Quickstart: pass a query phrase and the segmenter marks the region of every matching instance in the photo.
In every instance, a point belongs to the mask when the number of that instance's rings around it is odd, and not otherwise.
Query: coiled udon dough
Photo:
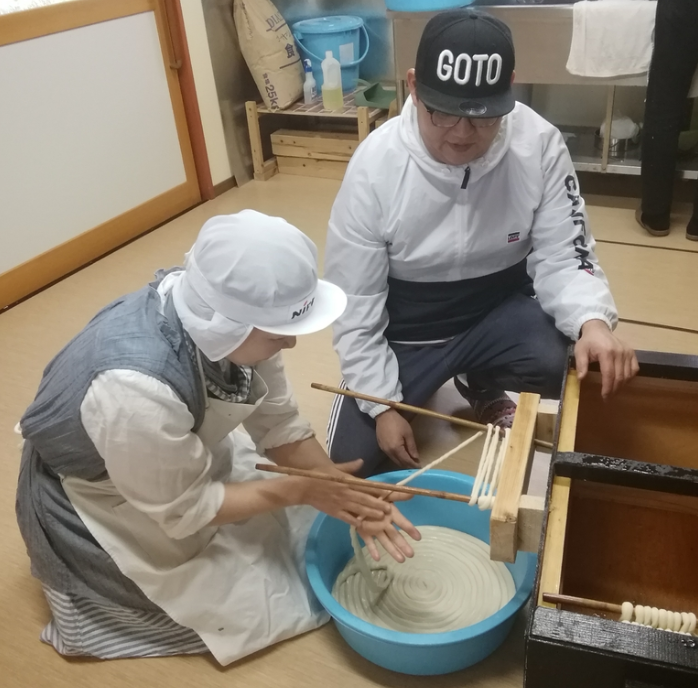
[[[416,555],[400,564],[382,550],[380,562],[373,562],[371,566],[372,573],[380,589],[378,593],[371,589],[359,570],[356,557],[352,558],[336,580],[332,592],[336,600],[351,613],[372,624],[396,631],[416,633],[439,633],[463,628],[483,620],[500,610],[515,596],[515,583],[504,563],[491,561],[489,557],[489,545],[470,535],[448,528],[436,526],[420,526],[421,540],[412,544]]]

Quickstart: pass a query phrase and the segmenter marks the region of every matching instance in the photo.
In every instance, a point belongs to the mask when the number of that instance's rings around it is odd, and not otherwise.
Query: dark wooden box
[[[550,473],[538,571],[526,641],[525,687],[533,688],[698,688],[698,638],[620,622],[616,615],[544,602],[543,593],[557,593],[621,604],[625,600],[672,610],[698,612],[698,357],[640,352],[641,374],[614,399],[604,403],[599,396],[599,373],[592,374],[580,384],[571,362],[564,389]]]

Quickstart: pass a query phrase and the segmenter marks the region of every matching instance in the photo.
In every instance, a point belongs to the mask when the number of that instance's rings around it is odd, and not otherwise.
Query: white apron
[[[317,512],[309,507],[293,507],[253,517],[241,523],[205,528],[192,536],[179,540],[172,539],[151,519],[133,507],[121,497],[111,481],[90,482],[74,478],[64,478],[61,483],[74,508],[90,532],[126,576],[135,582],[146,596],[178,623],[195,631],[220,663],[225,665],[272,644],[316,628],[330,619],[311,593],[304,566],[305,543],[310,526]],[[212,452],[233,453],[232,482],[241,482],[256,479],[279,479],[275,476],[255,471],[254,464],[267,461],[258,455],[249,436],[241,431],[231,432],[259,406],[269,390],[258,375],[254,375],[251,398],[257,399],[255,404],[236,404],[210,399],[202,426],[197,434]]]

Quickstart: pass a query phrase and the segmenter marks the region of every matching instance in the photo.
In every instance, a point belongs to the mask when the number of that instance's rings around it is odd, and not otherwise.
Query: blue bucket
[[[438,11],[455,8],[464,7],[472,4],[475,0],[385,0],[386,5],[388,10],[397,11],[410,11],[414,12],[429,11]]]
[[[341,635],[354,650],[373,663],[396,672],[415,675],[435,675],[458,671],[481,661],[497,649],[509,634],[517,614],[530,596],[534,582],[537,559],[534,553],[518,552],[515,564],[506,564],[515,582],[516,594],[504,607],[491,616],[468,627],[443,633],[426,634],[397,632],[373,625],[350,613],[335,600],[331,593],[335,580],[353,554],[347,524],[321,513],[316,519],[309,533],[306,550],[306,564],[309,582],[318,599],[332,617]],[[470,507],[460,502],[417,496],[406,502],[398,502],[399,510],[416,525],[439,525],[462,531],[489,543],[489,524],[491,512]],[[413,481],[412,486],[470,495],[474,480],[471,476],[439,470],[431,470]],[[411,471],[399,471],[376,477],[385,482],[396,483],[409,475]]]
[[[296,41],[305,58],[311,59],[313,75],[317,83],[318,93],[320,93],[323,81],[321,63],[325,58],[326,51],[331,51],[334,57],[341,63],[342,91],[349,92],[355,90],[359,76],[359,66],[366,56],[369,48],[369,37],[362,19],[354,16],[332,16],[305,20],[294,23],[291,28]],[[366,43],[363,53],[360,52],[360,40],[362,32]]]

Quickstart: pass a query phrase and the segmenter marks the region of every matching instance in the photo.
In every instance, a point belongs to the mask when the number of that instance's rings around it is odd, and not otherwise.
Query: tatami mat
[[[607,197],[595,197],[599,205],[587,205],[591,231],[597,241],[624,244],[631,244],[660,249],[698,253],[698,242],[687,240],[685,236],[686,226],[690,218],[691,207],[684,205],[678,207],[676,213],[672,215],[672,221],[670,233],[667,237],[654,237],[638,224],[635,218],[635,210],[638,205],[637,199],[611,199]],[[611,202],[622,203],[628,207],[618,207],[604,205]]]
[[[642,323],[681,328],[698,332],[698,279],[696,272],[698,265],[698,255],[690,252],[668,251],[630,245],[601,243],[597,247],[600,262],[607,274],[622,319]]]
[[[481,665],[455,675],[435,678],[407,677],[381,670],[360,658],[347,647],[331,624],[309,635],[276,646],[223,671],[208,657],[110,661],[64,660],[37,639],[49,616],[37,582],[30,576],[27,557],[15,523],[14,496],[19,460],[18,439],[11,430],[32,398],[46,362],[88,321],[94,312],[114,298],[147,283],[156,268],[179,264],[205,219],[216,214],[233,212],[248,207],[283,216],[307,232],[322,249],[327,218],[340,182],[279,175],[266,183],[252,182],[186,214],[10,310],[0,315],[0,531],[0,605],[3,621],[0,627],[0,685],[9,688],[123,688],[130,686],[154,688],[206,688],[240,686],[247,688],[362,688],[370,686],[393,688],[521,688],[523,671],[523,617],[503,647]],[[589,208],[602,257],[624,318],[697,329],[695,275],[697,256],[688,253],[603,243],[633,237],[629,243],[645,243],[633,234],[633,208],[614,209],[600,205]],[[287,353],[287,369],[302,409],[323,439],[331,396],[308,387],[313,380],[333,384],[339,380],[339,369],[328,331],[300,339],[296,349]],[[698,335],[653,327],[622,323],[619,330],[634,346],[698,354]],[[416,430],[425,459],[454,446],[462,433],[441,422],[418,422]],[[463,411],[463,401],[447,387],[431,403],[444,412]],[[478,451],[476,447],[462,455],[452,467],[471,469]],[[678,235],[668,239],[682,249],[687,242]]]

